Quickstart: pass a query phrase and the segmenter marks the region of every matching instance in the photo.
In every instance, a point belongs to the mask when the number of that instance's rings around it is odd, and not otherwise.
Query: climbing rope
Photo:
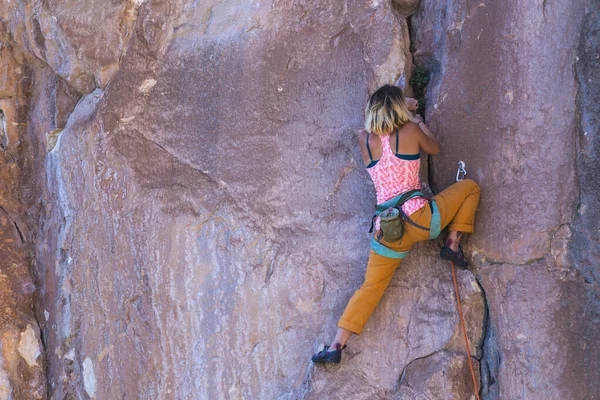
[[[471,374],[473,381],[476,396],[477,400],[480,400],[478,387],[471,359],[471,354],[468,341],[467,333],[464,321],[462,310],[460,297],[458,289],[457,281],[454,263],[451,262],[451,266],[455,290],[458,310],[464,338],[465,342],[468,364]],[[458,161],[458,167],[456,177],[456,182],[459,182],[463,180],[467,173],[466,169],[466,165],[464,161]]]
[[[478,400],[480,400],[478,387],[471,359],[471,354],[468,342],[467,333],[464,322],[462,310],[460,297],[458,289],[457,281],[454,263],[451,262],[452,272],[454,284],[456,295],[458,309],[461,323],[464,337],[465,341],[467,357],[469,367],[473,381],[476,396]]]

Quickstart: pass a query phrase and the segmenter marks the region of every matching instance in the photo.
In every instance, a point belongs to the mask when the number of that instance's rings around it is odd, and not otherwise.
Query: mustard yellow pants
[[[365,325],[382,297],[396,270],[400,264],[401,260],[384,257],[371,250],[363,284],[353,295],[338,323],[338,327],[346,329],[356,334],[361,334]],[[442,228],[448,227],[450,231],[456,231],[468,233],[473,232],[474,226],[474,218],[480,196],[480,187],[472,180],[466,179],[449,187],[434,197],[439,210]],[[400,252],[408,251],[416,242],[429,240],[429,231],[422,230],[404,221],[404,234],[402,239],[396,242],[387,242],[382,238],[381,243],[387,247]],[[410,215],[410,219],[421,226],[429,226],[431,218],[431,208],[427,205]]]

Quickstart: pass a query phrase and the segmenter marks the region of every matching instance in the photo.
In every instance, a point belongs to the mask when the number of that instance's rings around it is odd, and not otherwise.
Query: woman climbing
[[[400,210],[400,224],[403,231],[400,240],[386,241],[393,235],[381,233],[379,216],[375,218],[375,233],[372,244],[363,284],[353,295],[338,323],[337,333],[331,343],[311,358],[314,363],[340,363],[342,351],[352,334],[361,335],[364,326],[378,304],[394,273],[411,246],[417,242],[435,238],[443,228],[448,227],[449,235],[441,251],[441,257],[466,270],[468,265],[459,243],[463,233],[473,232],[474,218],[480,195],[479,186],[472,180],[466,179],[451,186],[429,200],[420,192],[420,150],[433,156],[440,153],[439,143],[420,117],[411,114],[410,110],[416,110],[416,100],[405,99],[400,88],[396,86],[385,85],[373,93],[368,102],[365,112],[365,131],[360,132],[359,141],[365,166],[375,186],[379,213],[397,205]]]

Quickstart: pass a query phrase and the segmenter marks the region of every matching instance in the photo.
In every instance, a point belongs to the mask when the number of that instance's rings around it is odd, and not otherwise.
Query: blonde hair
[[[378,135],[385,135],[394,131],[410,121],[414,122],[414,118],[410,112],[406,107],[402,91],[399,87],[390,85],[384,85],[375,91],[371,96],[367,104],[365,111],[365,129],[369,132]]]

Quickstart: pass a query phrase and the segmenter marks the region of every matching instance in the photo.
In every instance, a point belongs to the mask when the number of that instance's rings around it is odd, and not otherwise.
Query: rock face
[[[57,4],[35,8],[27,3],[13,3],[4,11],[7,29],[16,44],[48,65],[34,64],[31,121],[33,142],[46,151],[37,156],[41,165],[37,188],[43,202],[34,219],[38,284],[42,290],[38,306],[46,340],[49,392],[52,398],[262,398],[319,396],[332,391],[325,379],[363,382],[349,392],[386,397],[398,390],[401,375],[425,374],[413,360],[440,353],[447,369],[463,356],[448,267],[431,258],[422,266],[416,251],[371,324],[376,327],[353,344],[348,362],[336,372],[313,368],[309,356],[334,333],[335,323],[353,290],[360,284],[368,251],[367,226],[374,199],[372,187],[357,159],[355,133],[362,123],[362,110],[369,90],[411,72],[407,22],[388,3],[282,2],[262,6],[162,2],[143,3],[120,19],[90,20],[99,4],[85,1],[76,7]],[[482,295],[470,272],[460,274],[474,356],[479,358],[484,312]],[[73,18],[105,36],[75,35],[82,26],[66,27],[62,22]],[[43,27],[34,37],[15,20],[24,16]],[[136,18],[129,36],[119,33],[132,17]],[[70,113],[63,112],[79,93],[84,94]],[[56,42],[64,43],[64,57],[55,57]],[[101,39],[109,43],[95,54],[89,52]],[[116,47],[108,38],[120,36],[129,41]],[[106,82],[97,71],[110,70]],[[82,49],[71,64],[72,49]],[[108,5],[106,15],[120,14]]]
[[[592,398],[597,392],[598,333],[597,230],[587,218],[599,213],[593,168],[597,168],[597,86],[597,5],[551,3],[522,9],[510,4],[427,1],[282,1],[264,2],[126,1],[35,2],[15,0],[0,4],[0,103],[6,128],[0,142],[14,165],[2,169],[5,249],[18,261],[6,281],[5,302],[16,316],[4,327],[0,396],[17,398],[96,399],[314,398],[449,399],[475,397],[466,357],[473,359],[484,398]],[[410,76],[412,68],[407,17],[418,8],[413,24],[415,60],[433,71],[428,97],[428,121],[442,140],[444,154],[432,160],[431,181],[438,190],[452,181],[458,159],[465,159],[470,176],[482,184],[483,196],[475,233],[468,244],[475,268],[457,273],[472,355],[465,354],[449,265],[439,260],[437,243],[418,244],[402,265],[362,336],[351,339],[342,365],[322,368],[309,363],[313,352],[330,339],[347,300],[362,281],[369,246],[368,223],[376,199],[355,142],[368,93],[380,85]],[[566,32],[548,42],[549,31]],[[583,386],[575,387],[576,377],[586,378]]]
[[[67,80],[73,88],[83,94],[90,93],[96,86],[105,87],[118,69],[120,60],[124,54],[137,14],[137,5],[143,1],[126,1],[114,0],[94,2],[87,1],[70,4],[57,0],[50,0],[45,2],[23,1],[7,1],[0,5],[0,10],[6,29],[10,31],[11,38],[24,50],[48,64],[56,74]]]
[[[27,217],[29,201],[34,197],[28,190],[33,171],[31,146],[22,138],[27,136],[27,127],[26,120],[31,88],[30,69],[26,64],[24,54],[4,41],[3,34],[0,29],[0,399],[41,399],[46,397],[45,356],[40,338],[40,329],[33,310],[35,286],[30,271],[33,264],[32,226]]]
[[[423,1],[413,20],[415,63],[432,71],[427,99],[429,123],[441,137],[444,153],[432,161],[433,187],[442,187],[452,181],[458,159],[466,161],[469,176],[482,184],[482,199],[477,221],[477,230],[468,247],[478,268],[478,277],[486,294],[490,315],[484,348],[484,397],[505,399],[596,398],[599,392],[598,382],[600,293],[598,285],[600,239],[595,218],[600,211],[598,192],[598,47],[599,2],[542,2],[535,6],[528,3]]]

